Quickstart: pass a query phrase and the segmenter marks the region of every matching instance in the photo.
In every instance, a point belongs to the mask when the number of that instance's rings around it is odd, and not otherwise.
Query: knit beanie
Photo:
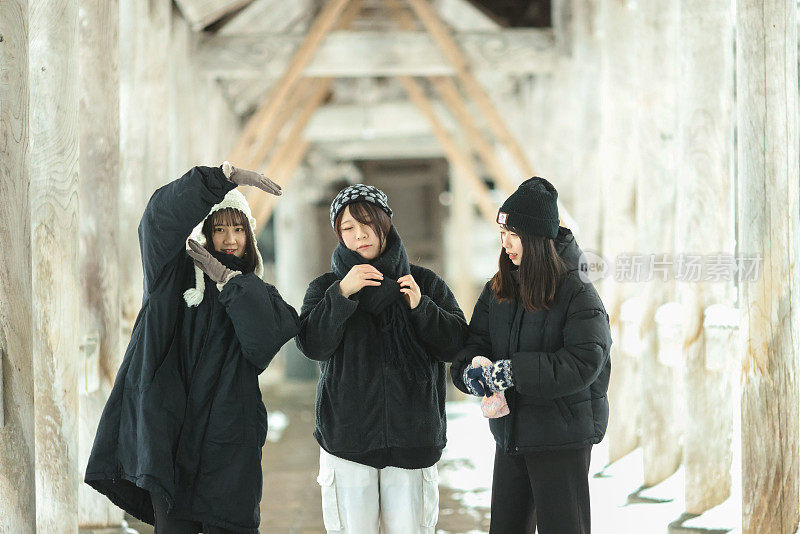
[[[557,203],[558,192],[545,178],[533,177],[521,183],[516,191],[506,199],[498,212],[497,223],[509,226],[531,235],[546,237],[553,239],[557,237],[559,226],[559,217]]]
[[[193,239],[197,241],[202,245],[206,246],[206,239],[202,231],[203,224],[207,218],[217,211],[228,208],[232,208],[240,211],[244,213],[249,223],[253,240],[254,247],[256,251],[256,262],[255,273],[258,277],[263,279],[263,261],[257,246],[256,235],[256,220],[252,215],[249,205],[243,194],[236,189],[232,189],[226,195],[221,202],[213,206],[204,220],[193,229],[189,239]],[[204,274],[202,270],[195,265],[194,267],[195,277],[195,287],[185,291],[183,296],[188,306],[193,307],[197,306],[202,302],[205,289]]]
[[[393,211],[389,208],[387,195],[377,188],[373,186],[362,184],[354,184],[343,189],[338,193],[332,202],[330,208],[330,220],[332,227],[335,227],[335,221],[337,216],[347,205],[358,202],[368,202],[377,206],[387,213],[391,217]]]

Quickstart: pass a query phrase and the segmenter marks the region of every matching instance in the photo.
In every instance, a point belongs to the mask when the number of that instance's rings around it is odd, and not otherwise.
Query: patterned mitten
[[[510,359],[496,361],[493,365],[481,368],[485,384],[492,393],[499,393],[504,391],[509,388],[514,386],[513,376]]]
[[[462,379],[468,391],[473,395],[481,397],[487,396],[490,394],[483,374],[483,368],[478,367],[466,366],[462,375]]]

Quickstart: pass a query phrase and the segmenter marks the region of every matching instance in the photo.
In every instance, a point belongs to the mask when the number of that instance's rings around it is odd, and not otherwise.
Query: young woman
[[[281,188],[258,173],[234,168],[226,162],[219,168],[195,167],[179,179],[155,191],[138,226],[144,273],[144,298],[129,345],[100,422],[84,480],[134,517],[155,525],[155,533],[257,533],[262,484],[260,459],[267,432],[267,415],[258,387],[258,374],[264,371],[280,347],[297,333],[298,319],[295,310],[285,303],[274,287],[262,281],[263,264],[255,242],[255,224],[244,196],[235,189],[237,185],[251,185],[278,196]]]
[[[306,356],[320,362],[321,374],[317,390],[315,439],[321,444],[319,482],[321,486],[324,524],[328,532],[359,534],[400,534],[433,533],[438,517],[438,473],[435,465],[445,444],[445,361],[452,360],[468,332],[464,316],[447,285],[432,271],[409,263],[401,238],[392,223],[387,196],[375,187],[358,184],[343,189],[331,204],[330,221],[340,240],[332,256],[330,271],[311,282],[304,300],[297,343]]]
[[[533,533],[538,525],[538,534],[574,534],[590,532],[588,472],[592,445],[602,441],[608,418],[607,390],[610,373],[609,353],[611,341],[608,317],[593,284],[582,280],[579,271],[580,250],[570,230],[559,226],[556,189],[547,181],[536,176],[522,183],[500,208],[497,219],[502,245],[498,273],[487,283],[473,311],[468,342],[450,367],[454,384],[461,390],[481,397],[504,391],[511,414],[488,421],[496,442],[492,492],[490,533],[500,534]],[[490,358],[494,365],[473,367],[471,362],[477,354]]]

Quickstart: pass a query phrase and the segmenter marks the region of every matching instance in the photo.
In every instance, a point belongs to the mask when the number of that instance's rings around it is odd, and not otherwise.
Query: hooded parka
[[[150,199],[138,228],[144,275],[144,297],[129,344],[100,421],[84,481],[132,515],[151,524],[154,520],[150,492],[166,501],[174,518],[192,520],[242,533],[256,533],[259,523],[259,503],[262,489],[261,450],[267,434],[267,413],[258,387],[258,374],[264,371],[281,346],[296,334],[299,320],[294,309],[283,301],[277,290],[253,273],[234,276],[221,289],[206,276],[202,301],[196,307],[187,305],[182,293],[195,285],[195,267],[185,248],[187,237],[234,186],[219,168],[195,167],[181,178],[157,190]],[[229,268],[238,268],[235,256],[227,259]],[[215,254],[224,263],[225,255]]]
[[[570,230],[560,227],[555,241],[557,250],[570,271],[565,275],[550,309],[529,312],[517,301],[498,302],[491,288],[491,282],[487,283],[475,306],[470,324],[470,333],[465,347],[454,360],[451,370],[453,382],[462,391],[469,393],[462,380],[463,372],[474,356],[483,355],[493,360],[510,359],[515,386],[505,391],[510,411],[509,415],[489,420],[489,425],[498,446],[507,454],[566,449],[580,449],[600,442],[606,430],[609,410],[606,396],[611,369],[610,356],[611,338],[608,316],[600,298],[592,284],[581,280],[578,269],[581,252]]]

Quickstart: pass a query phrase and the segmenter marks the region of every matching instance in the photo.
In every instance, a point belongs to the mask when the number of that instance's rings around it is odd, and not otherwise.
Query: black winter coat
[[[581,252],[570,230],[561,227],[556,240],[556,249],[569,267],[550,310],[528,312],[517,302],[498,302],[488,282],[474,307],[467,344],[454,361],[450,371],[456,388],[468,393],[462,379],[464,369],[475,355],[483,355],[494,361],[510,358],[515,386],[505,392],[511,413],[503,418],[490,419],[489,424],[497,444],[508,454],[538,451],[580,448],[601,442],[607,426],[609,410],[606,396],[611,369],[610,356],[611,338],[608,317],[600,298],[592,284],[581,280],[578,275],[578,262]]]
[[[409,449],[426,447],[438,449],[437,457],[425,465],[405,466],[409,468],[428,467],[437,461],[446,442],[445,396],[446,392],[445,365],[463,345],[467,332],[466,320],[452,293],[443,280],[430,270],[412,264],[409,271],[421,289],[422,297],[418,306],[410,312],[410,318],[419,342],[429,357],[430,380],[415,380],[395,367],[387,364],[380,340],[378,318],[359,308],[357,300],[346,298],[340,293],[339,280],[334,273],[327,273],[312,281],[306,293],[300,316],[300,331],[296,338],[297,344],[307,357],[319,361],[321,374],[317,388],[315,437],[323,449],[333,454],[361,454],[388,448]]]
[[[261,450],[267,434],[267,413],[261,398],[257,379],[282,345],[296,334],[298,323],[296,311],[284,302],[275,288],[251,273],[233,277],[220,292],[206,275],[204,298],[198,307],[188,308],[182,292],[195,285],[193,263],[185,251],[186,240],[194,227],[206,217],[212,207],[233,187],[219,168],[195,167],[181,178],[155,191],[138,226],[144,273],[144,298],[128,347],[100,421],[84,481],[132,515],[152,525],[154,519],[150,491],[169,502],[175,517],[198,521],[245,533],[257,533],[261,492]]]

